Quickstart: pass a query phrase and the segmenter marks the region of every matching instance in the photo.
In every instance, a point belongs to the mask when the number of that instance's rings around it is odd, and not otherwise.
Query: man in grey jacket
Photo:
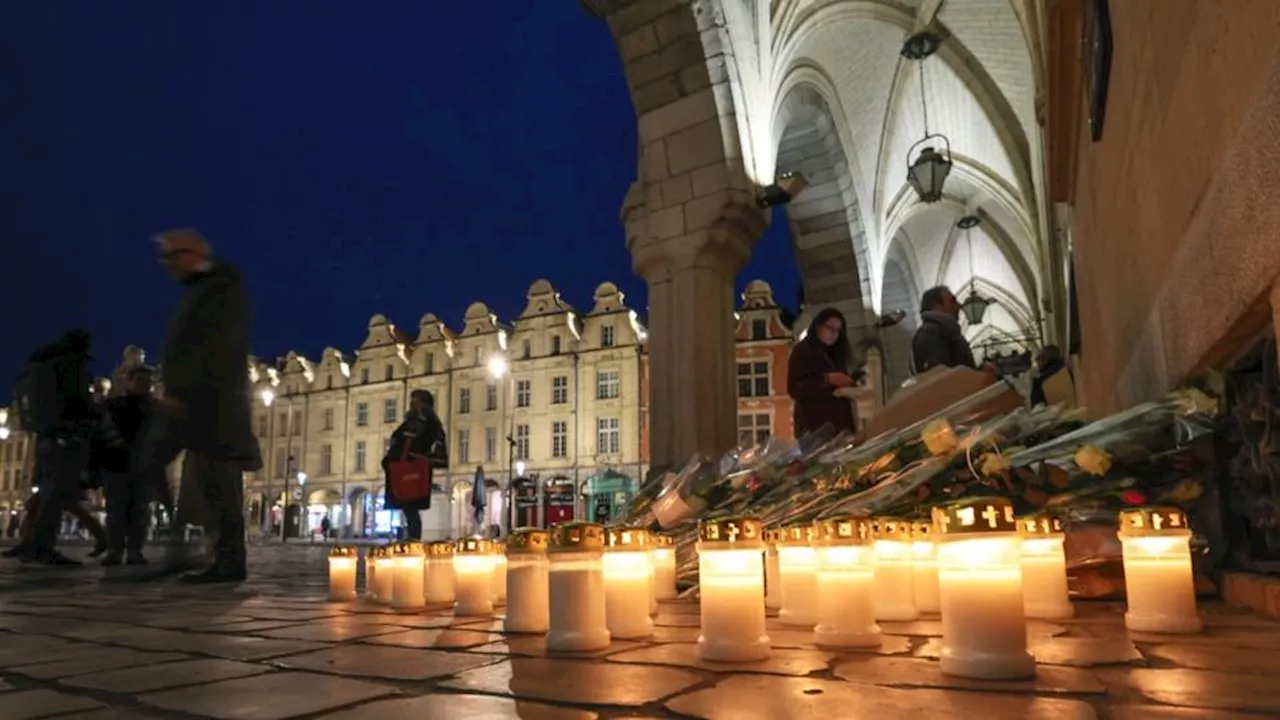
[[[913,367],[917,374],[938,366],[977,368],[973,354],[959,324],[960,304],[952,291],[947,286],[937,286],[923,293],[921,300],[920,325],[912,340]]]
[[[260,450],[252,429],[247,359],[250,351],[252,312],[241,274],[235,268],[214,260],[210,246],[198,231],[181,228],[157,235],[160,262],[174,280],[188,288],[172,313],[164,342],[160,373],[164,396],[156,400],[157,420],[149,425],[137,462],[144,472],[169,465],[184,449],[183,482],[195,482],[207,507],[198,517],[180,503],[178,513],[183,523],[200,524],[217,537],[214,564],[203,573],[184,576],[184,581],[198,584],[242,581],[247,573],[243,504],[243,472],[257,471],[262,465]]]

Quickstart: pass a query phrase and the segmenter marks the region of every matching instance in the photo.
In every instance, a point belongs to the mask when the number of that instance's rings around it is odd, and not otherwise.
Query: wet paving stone
[[[909,622],[882,622],[878,623],[885,634],[923,637],[941,637],[943,633],[941,620],[918,620]],[[1063,625],[1034,620],[1027,620],[1027,627],[1028,637],[1049,637],[1063,635],[1069,633],[1071,629]]]
[[[835,656],[831,653],[800,649],[773,649],[768,659],[755,662],[733,663],[709,662],[698,657],[696,644],[664,644],[610,655],[607,659],[612,662],[678,666],[697,668],[721,673],[732,672],[745,672],[803,676],[826,669]]]
[[[1076,700],[970,692],[951,692],[925,689],[907,690],[862,685],[835,681],[774,676],[739,676],[729,678],[712,687],[677,696],[664,704],[668,709],[679,714],[709,720],[828,720],[834,718],[982,718],[986,720],[1096,720],[1097,714],[1088,703]]]
[[[603,650],[578,653],[554,652],[548,651],[545,636],[521,635],[510,634],[502,641],[470,648],[471,652],[545,658],[550,657],[599,658],[619,652],[644,647],[644,642],[616,640]]]
[[[498,634],[450,628],[402,630],[396,627],[393,633],[364,638],[363,642],[371,644],[424,649],[457,649],[474,647],[502,640],[502,636]]]
[[[89,698],[66,694],[44,689],[34,689],[7,693],[2,698],[3,708],[0,713],[6,720],[25,720],[74,713],[81,713],[104,707],[105,703]]]
[[[505,632],[504,623],[503,619],[480,620],[473,618],[468,622],[461,623],[453,626],[457,629],[490,632]]]
[[[363,681],[299,672],[283,672],[141,695],[139,701],[159,708],[226,720],[272,720],[333,710],[376,698],[397,694],[393,687]]]
[[[274,662],[283,667],[362,677],[418,681],[455,675],[460,672],[498,661],[494,656],[481,654],[455,653],[360,644],[352,645],[282,658]]]
[[[134,694],[263,674],[274,671],[270,666],[217,659],[196,659],[151,666],[111,670],[64,679],[61,684],[68,686],[108,692]]]
[[[1274,677],[1280,674],[1280,655],[1276,651],[1234,647],[1223,647],[1207,644],[1183,643],[1174,643],[1152,647],[1149,652],[1153,657],[1183,668],[1212,670],[1231,673],[1250,674],[1262,674]]]
[[[314,623],[254,632],[258,636],[279,639],[324,642],[340,642],[402,631],[400,627],[387,625],[351,621],[347,619],[333,619],[320,623]]]
[[[191,632],[206,633],[237,634],[244,633],[250,634],[266,630],[272,630],[297,626],[297,624],[285,621],[278,621],[270,620],[266,621],[251,620],[224,624],[209,625],[191,628]]]
[[[1029,638],[1029,648],[1038,663],[1044,665],[1062,665],[1078,667],[1089,667],[1114,664],[1141,664],[1146,660],[1133,643],[1123,637],[1107,639],[1097,638],[1051,637]],[[914,655],[921,658],[939,659],[941,650],[941,638],[931,638],[915,650]]]
[[[1280,687],[1274,679],[1274,671],[1269,675],[1245,675],[1189,669],[1136,669],[1129,674],[1130,686],[1149,700],[1163,704],[1222,710],[1235,710],[1280,715]]]
[[[415,697],[376,701],[353,709],[324,716],[326,720],[382,720],[386,718],[413,718],[417,720],[463,720],[469,718],[489,720],[596,720],[600,715],[590,711],[553,706],[536,702],[480,695],[442,693]]]
[[[700,676],[690,672],[671,668],[558,659],[516,658],[466,672],[441,684],[448,688],[521,698],[592,705],[641,706],[674,694],[701,682]]]
[[[1254,714],[1247,714],[1225,711],[1157,706],[1120,705],[1112,707],[1110,711],[1110,720],[1259,720],[1259,716]]]
[[[154,665],[175,660],[186,659],[187,656],[176,653],[152,653],[123,648],[99,648],[82,654],[77,657],[10,668],[11,672],[38,679],[54,679],[99,672],[107,669]]]
[[[228,659],[246,661],[261,660],[325,648],[326,644],[314,642],[228,635],[198,635],[192,634],[187,642],[186,647],[190,652]]]
[[[895,687],[925,687],[947,689],[1026,693],[1034,692],[1047,694],[1088,695],[1105,693],[1105,687],[1089,672],[1082,669],[1042,665],[1037,667],[1034,679],[1014,681],[984,681],[954,677],[942,674],[940,663],[913,658],[867,656],[846,660],[832,669],[835,676],[853,682]]]

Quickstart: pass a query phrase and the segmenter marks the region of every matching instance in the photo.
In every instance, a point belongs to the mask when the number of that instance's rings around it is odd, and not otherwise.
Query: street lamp
[[[523,460],[515,462],[515,472],[517,477],[523,477],[525,473],[526,468],[526,464]]]
[[[275,392],[270,388],[265,388],[260,393],[260,398],[265,407],[271,407],[275,398]]]
[[[6,440],[10,437],[11,431],[7,426],[0,426],[0,441]]]
[[[309,507],[304,505],[306,498],[305,487],[308,477],[305,472],[299,470],[296,475],[298,486],[298,491],[300,496],[298,499],[299,515],[297,527],[298,538],[303,538],[303,526],[304,512],[309,512]]]
[[[517,446],[514,436],[514,414],[510,406],[515,404],[513,398],[508,398],[504,411],[510,415],[509,430],[507,437],[508,447],[508,475],[505,496],[506,502],[505,517],[506,525],[508,530],[514,526],[514,497],[513,484],[515,476],[515,453]],[[488,371],[493,378],[501,382],[503,378],[509,375],[510,368],[507,359],[501,354],[495,353],[488,358]],[[512,395],[514,395],[514,380],[512,380]]]

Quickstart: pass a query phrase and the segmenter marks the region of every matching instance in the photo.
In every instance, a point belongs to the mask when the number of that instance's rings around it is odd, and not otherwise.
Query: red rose
[[[1123,502],[1128,505],[1141,505],[1147,503],[1147,498],[1142,492],[1135,490],[1127,490],[1121,493],[1120,497]]]

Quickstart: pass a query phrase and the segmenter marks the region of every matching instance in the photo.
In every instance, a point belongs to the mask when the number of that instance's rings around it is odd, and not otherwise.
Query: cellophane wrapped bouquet
[[[1178,505],[1191,512],[1209,477],[1211,454],[1205,451],[1214,426],[1215,400],[1190,389],[1088,424],[1081,411],[1050,406],[993,415],[982,410],[1006,385],[998,383],[911,425],[864,441],[826,429],[794,440],[771,439],[762,445],[736,448],[719,458],[694,456],[683,467],[655,476],[632,501],[625,518],[628,523],[675,536],[682,579],[691,586],[696,580],[696,521],[727,515],[755,515],[771,526],[808,522],[837,514],[927,519],[934,506],[970,496],[1002,496],[1011,500],[1020,514],[1053,510],[1070,526],[1108,528],[1110,542],[1084,546],[1069,561],[1075,566],[1095,566],[1119,560],[1113,532],[1117,512],[1125,506],[1152,504]],[[1107,595],[1113,588],[1100,586],[1088,595]]]

